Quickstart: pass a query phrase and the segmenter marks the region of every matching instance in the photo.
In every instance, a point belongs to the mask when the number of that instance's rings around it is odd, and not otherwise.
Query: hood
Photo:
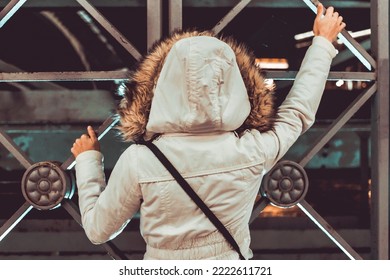
[[[272,128],[275,111],[273,94],[272,89],[265,85],[264,80],[255,64],[253,55],[242,45],[237,43],[231,38],[215,38],[211,32],[178,32],[154,45],[149,53],[139,64],[133,73],[125,96],[121,101],[118,108],[120,119],[119,127],[125,141],[136,141],[142,138],[149,139],[155,135],[166,133],[206,133],[220,131],[235,131],[240,132],[249,128],[254,128],[263,132]]]

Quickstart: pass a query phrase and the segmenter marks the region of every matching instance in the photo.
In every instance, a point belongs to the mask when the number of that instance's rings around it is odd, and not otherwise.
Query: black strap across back
[[[230,244],[232,247],[238,254],[241,260],[245,260],[236,241],[230,233],[222,223],[196,193],[167,158],[151,141],[143,141],[138,144],[142,144],[148,147],[160,161],[183,189],[191,198],[204,213]]]

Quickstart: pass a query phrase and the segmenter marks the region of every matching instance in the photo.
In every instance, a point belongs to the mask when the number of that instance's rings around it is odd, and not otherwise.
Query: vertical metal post
[[[169,32],[171,32],[176,29],[182,29],[182,4],[183,6],[182,0],[169,0]]]
[[[162,34],[162,0],[147,0],[147,47],[148,49],[152,46],[155,41],[161,38]]]
[[[371,17],[372,39],[372,48],[373,54],[377,61],[377,79],[378,89],[373,101],[372,112],[372,174],[371,205],[371,249],[373,259],[378,259],[385,260],[389,259],[389,158],[389,4],[388,0],[371,0]]]

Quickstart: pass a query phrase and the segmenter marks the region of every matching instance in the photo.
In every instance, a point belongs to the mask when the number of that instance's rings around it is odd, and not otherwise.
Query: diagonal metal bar
[[[76,81],[80,82],[89,81],[107,81],[126,82],[130,80],[130,76],[128,71],[88,71],[84,72],[74,71],[68,72],[26,72],[4,73],[0,73],[0,82],[36,82],[59,81]],[[376,79],[376,73],[372,72],[339,72],[335,71],[329,73],[328,80],[335,81],[340,79],[356,81],[371,81]],[[287,80],[294,81],[298,71],[264,70],[265,77],[269,79],[280,80]]]
[[[219,34],[238,14],[252,1],[250,0],[241,0],[234,8],[229,11],[227,15],[220,20],[214,27],[212,30],[215,34]]]
[[[314,155],[318,153],[323,146],[328,142],[353,115],[358,111],[377,90],[377,85],[375,82],[372,86],[360,94],[344,111],[330,126],[318,139],[310,149],[303,155],[302,159],[298,162],[301,166],[305,166],[311,159]]]
[[[0,12],[0,28],[4,26],[4,25],[19,9],[27,0],[11,0]]]
[[[330,72],[327,78],[328,81],[336,81],[342,79],[342,80],[361,81],[372,81],[376,80],[376,73],[372,72],[342,72],[332,71],[334,72]],[[299,71],[289,71],[273,70],[267,71],[269,70],[264,70],[263,73],[265,77],[265,78],[269,79],[280,80],[290,81],[294,81],[298,72]]]
[[[331,67],[338,65],[347,61],[355,57],[356,56],[347,49],[345,49],[337,54],[337,55],[332,61]],[[359,44],[366,50],[370,50],[371,48],[371,39],[368,39],[363,41]]]
[[[297,205],[323,232],[350,258],[350,259],[357,260],[362,260],[362,257],[343,239],[325,220],[312,208],[310,204],[304,200],[297,204]]]
[[[0,143],[2,143],[7,150],[21,163],[26,169],[30,167],[33,163],[29,158],[24,151],[21,150],[7,134],[4,130],[0,128]]]
[[[63,208],[67,211],[78,224],[82,227],[82,224],[80,212],[78,206],[74,204],[71,200],[63,200],[61,204]],[[111,257],[117,260],[126,260],[128,259],[124,253],[116,247],[116,245],[111,242],[107,242],[101,245],[107,252]]]
[[[339,38],[345,45],[363,64],[368,70],[372,70],[372,68],[376,68],[376,61],[346,30],[343,30],[338,36]],[[317,8],[315,7],[321,2],[317,0],[303,0],[308,7],[315,13],[317,12]]]
[[[358,42],[345,30],[343,30],[338,36],[340,40],[344,43],[347,48],[351,50],[351,51],[366,67],[369,70],[375,69],[377,67],[376,62],[373,57],[369,54],[363,46]]]
[[[33,207],[31,204],[26,201],[10,218],[6,221],[0,229],[0,242],[4,239],[15,226],[30,212]]]
[[[109,131],[118,123],[119,119],[119,118],[111,116],[109,117],[108,117],[98,129],[97,132],[98,136],[98,140],[101,140],[105,135],[108,131]],[[67,159],[61,166],[62,169],[67,170],[65,169],[69,170],[73,168],[76,163],[73,155]]]
[[[266,197],[262,196],[254,205],[251,216],[249,222],[250,225],[259,215],[264,208],[269,204],[269,200]]]
[[[118,43],[122,45],[136,60],[141,60],[142,56],[136,48],[126,39],[124,35],[119,32],[98,10],[87,1],[85,0],[75,0],[101,25],[101,26],[116,39]]]
[[[87,81],[110,81],[112,80],[120,82],[121,81],[129,81],[129,71],[70,71],[68,72],[24,72],[8,73],[0,72],[0,82],[36,82],[59,81],[76,81],[80,82]]]

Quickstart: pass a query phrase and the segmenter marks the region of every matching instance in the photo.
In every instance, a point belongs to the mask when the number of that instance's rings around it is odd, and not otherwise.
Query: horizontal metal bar
[[[285,0],[252,0],[248,7],[273,8],[303,8],[307,6],[299,1]],[[32,1],[27,1],[22,8],[77,8],[78,4],[73,0],[63,0],[59,1],[47,0],[36,0]],[[96,7],[129,8],[146,7],[146,1],[142,0],[89,0]],[[217,7],[232,7],[238,0],[220,0],[216,1],[204,0],[183,0],[183,7],[208,7],[212,8]],[[349,8],[353,9],[370,8],[370,3],[356,0],[323,0],[324,5],[329,6],[333,6],[339,8]],[[7,0],[0,0],[0,7],[6,6],[9,1]]]
[[[36,83],[32,82],[31,85],[39,89],[43,89],[60,90],[65,90],[66,88],[57,84],[49,82],[41,83]],[[3,72],[26,72],[21,69],[0,59],[0,73]],[[0,81],[1,83],[1,79]]]
[[[75,204],[70,200],[63,200],[61,204],[63,208],[67,211],[78,224],[82,227],[82,224],[80,212],[78,206]],[[128,259],[124,253],[116,247],[116,245],[111,242],[107,242],[101,245],[107,252],[111,257],[117,260],[126,260]]]
[[[85,129],[85,122],[81,123],[81,120],[80,123],[70,125],[66,124],[42,124],[38,123],[30,124],[19,123],[15,124],[7,124],[3,126],[3,130],[8,134],[21,133],[30,134],[32,135],[45,133],[46,134],[67,134],[77,132],[81,130]],[[372,128],[371,127],[369,120],[365,122],[348,123],[341,127],[339,131],[350,132],[370,132]],[[310,128],[310,132],[322,132],[328,129],[329,125],[333,120],[327,120],[326,123],[316,123]]]
[[[142,56],[138,50],[127,40],[125,36],[118,31],[98,10],[87,1],[85,0],[75,0],[101,25],[114,39],[116,39],[118,43],[124,47],[136,60],[141,60]]]
[[[268,198],[262,196],[254,205],[251,216],[249,222],[250,225],[254,220],[256,220],[261,212],[269,203],[269,199],[266,199]]]
[[[0,243],[21,220],[30,212],[33,207],[31,204],[26,201],[8,220],[4,223],[0,229]]]
[[[78,71],[72,72],[27,72],[5,73],[4,72],[0,73],[0,82],[36,82],[59,81],[77,81],[81,82],[88,81],[113,81],[124,82],[129,80],[129,71]]]
[[[329,73],[327,80],[330,81],[344,80],[359,81],[372,81],[376,80],[376,73],[370,72],[335,72],[333,71]],[[269,71],[265,70],[263,71],[265,78],[269,79],[280,80],[287,80],[294,81],[298,72],[299,71]]]
[[[26,1],[27,0],[11,0],[0,12],[0,28],[4,26],[4,25],[19,9]]]
[[[29,158],[25,152],[21,150],[7,134],[1,127],[0,130],[0,143],[2,143],[7,150],[18,160],[20,164],[24,166],[26,169],[30,167],[33,163]]]
[[[250,0],[242,0],[230,10],[227,15],[226,15],[216,24],[212,30],[213,30],[215,34],[219,34],[238,14],[252,1]]]
[[[105,136],[107,132],[113,128],[117,123],[119,120],[119,118],[111,116],[109,117],[108,117],[98,129],[98,139],[99,141]],[[65,170],[69,170],[73,168],[76,163],[73,155],[72,154],[61,166],[61,168]]]
[[[304,200],[297,204],[297,205],[323,232],[350,258],[351,259],[358,260],[362,260],[362,257],[343,239],[325,220],[312,208],[310,204]]]
[[[272,8],[303,8],[307,7],[304,3],[294,0],[253,0],[247,7]],[[236,0],[220,0],[216,1],[204,0],[183,0],[183,5],[186,7],[230,7],[236,3]],[[370,8],[370,3],[366,2],[359,1],[353,0],[346,0],[342,1],[338,0],[321,0],[322,3],[327,6],[332,6],[340,8]]]
[[[10,126],[19,125],[30,126],[39,125],[43,126],[46,125],[48,131],[52,125],[61,125],[74,128],[74,125],[84,124],[84,129],[88,123],[98,126],[106,120],[107,116],[116,111],[116,104],[113,92],[108,90],[87,89],[81,90],[28,90],[24,92],[12,91],[0,91],[0,126],[4,131]],[[23,147],[25,151],[28,150],[28,155],[34,159],[34,152],[29,148],[33,148],[29,144]],[[35,142],[37,146],[40,143]]]
[[[110,81],[127,82],[130,78],[130,71],[77,71],[75,72],[26,72],[4,73],[0,73],[0,82],[36,82],[59,81],[65,82],[68,81],[77,81],[81,82],[88,81]],[[376,79],[376,74],[372,72],[330,72],[327,80],[332,80],[336,81],[340,79],[358,81],[372,81]],[[296,71],[270,71],[264,70],[263,72],[266,78],[277,80],[294,80],[298,72]]]
[[[340,129],[369,99],[377,90],[377,85],[375,82],[372,86],[360,94],[354,101],[354,102],[349,105],[330,126],[328,130],[323,133],[314,144],[302,157],[302,158],[299,162],[300,166],[305,166],[312,158],[316,154],[317,154],[324,145],[329,142],[329,141]]]

